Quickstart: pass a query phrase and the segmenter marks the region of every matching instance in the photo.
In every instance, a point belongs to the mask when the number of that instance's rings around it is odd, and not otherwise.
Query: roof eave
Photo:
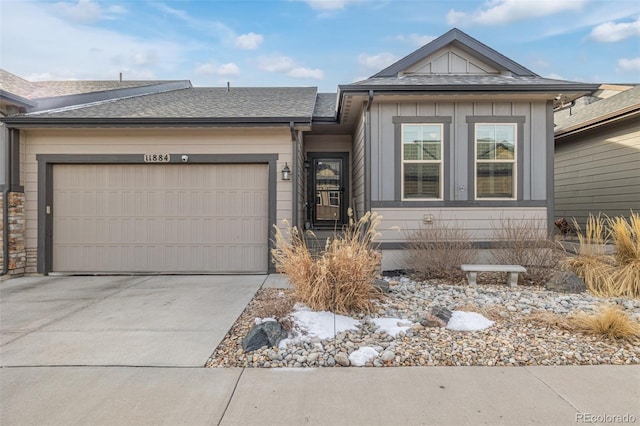
[[[462,85],[435,85],[431,86],[419,85],[341,85],[339,88],[341,93],[350,92],[359,92],[365,94],[372,90],[379,93],[381,92],[398,94],[407,92],[418,93],[447,93],[458,92],[471,93],[494,92],[529,92],[533,93],[552,92],[564,93],[575,92],[591,92],[598,89],[598,84],[577,83],[579,84],[541,84],[537,85],[521,84],[502,84],[480,85],[476,84]]]
[[[58,128],[117,127],[121,128],[132,127],[224,127],[281,126],[288,126],[292,123],[296,125],[311,125],[311,117],[230,117],[164,118],[160,117],[148,118],[79,118],[15,116],[0,118],[8,127],[21,129],[26,128]]]
[[[8,103],[14,104],[18,106],[28,108],[36,106],[36,103],[28,99],[4,90],[0,89],[0,99],[8,101]]]
[[[640,117],[640,105],[636,104],[627,108],[601,116],[555,131],[554,136],[559,139],[571,136],[579,133],[597,128],[602,126],[608,124],[622,120],[636,118]]]

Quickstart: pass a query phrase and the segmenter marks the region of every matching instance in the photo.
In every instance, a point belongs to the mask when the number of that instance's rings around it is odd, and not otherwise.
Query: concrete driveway
[[[256,292],[268,277],[264,275],[233,275],[228,276],[116,276],[72,277],[38,277],[16,278],[0,283],[0,367],[49,366],[135,366],[158,367],[202,367]]]

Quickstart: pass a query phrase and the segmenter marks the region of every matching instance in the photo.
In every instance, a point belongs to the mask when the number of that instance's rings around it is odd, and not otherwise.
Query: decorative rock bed
[[[389,283],[390,291],[383,300],[377,303],[375,313],[354,315],[353,319],[358,321],[357,329],[338,332],[328,338],[310,337],[299,339],[281,348],[266,347],[250,352],[243,352],[241,342],[255,323],[255,299],[247,308],[208,361],[208,367],[253,367],[272,368],[276,367],[399,366],[498,366],[612,364],[640,364],[640,341],[627,342],[611,340],[603,337],[571,332],[551,324],[535,320],[536,315],[544,312],[565,315],[579,311],[594,313],[605,304],[617,305],[635,321],[640,321],[640,300],[620,298],[602,299],[587,294],[565,294],[534,287],[520,286],[514,289],[501,285],[482,285],[470,287],[431,282],[415,282],[405,277],[385,278]],[[495,323],[481,331],[456,331],[441,327],[426,327],[420,323],[436,307],[443,307],[456,311],[474,311],[482,313]],[[381,318],[396,318],[402,320],[406,329],[396,334],[384,331],[375,323]],[[291,292],[275,289],[263,289],[261,295],[276,298],[291,297]]]

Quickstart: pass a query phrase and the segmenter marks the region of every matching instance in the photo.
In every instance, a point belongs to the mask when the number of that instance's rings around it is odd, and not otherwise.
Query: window
[[[334,206],[339,206],[340,204],[340,195],[339,191],[329,191],[329,205]]]
[[[517,161],[516,142],[517,124],[487,123],[475,123],[475,199],[494,199],[499,198],[516,199],[516,194],[516,167]]]
[[[443,184],[442,179],[443,153],[443,124],[413,124],[403,123],[401,128],[402,148],[402,200],[442,199]]]

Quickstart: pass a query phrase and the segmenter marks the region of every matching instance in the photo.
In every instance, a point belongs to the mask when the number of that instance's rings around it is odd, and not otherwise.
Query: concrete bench
[[[508,272],[508,284],[512,287],[517,286],[518,278],[518,273],[522,272],[526,272],[526,270],[523,266],[515,265],[493,265],[483,264],[477,265],[465,264],[461,266],[461,270],[467,273],[468,284],[473,286],[477,285],[476,278],[478,272]]]

